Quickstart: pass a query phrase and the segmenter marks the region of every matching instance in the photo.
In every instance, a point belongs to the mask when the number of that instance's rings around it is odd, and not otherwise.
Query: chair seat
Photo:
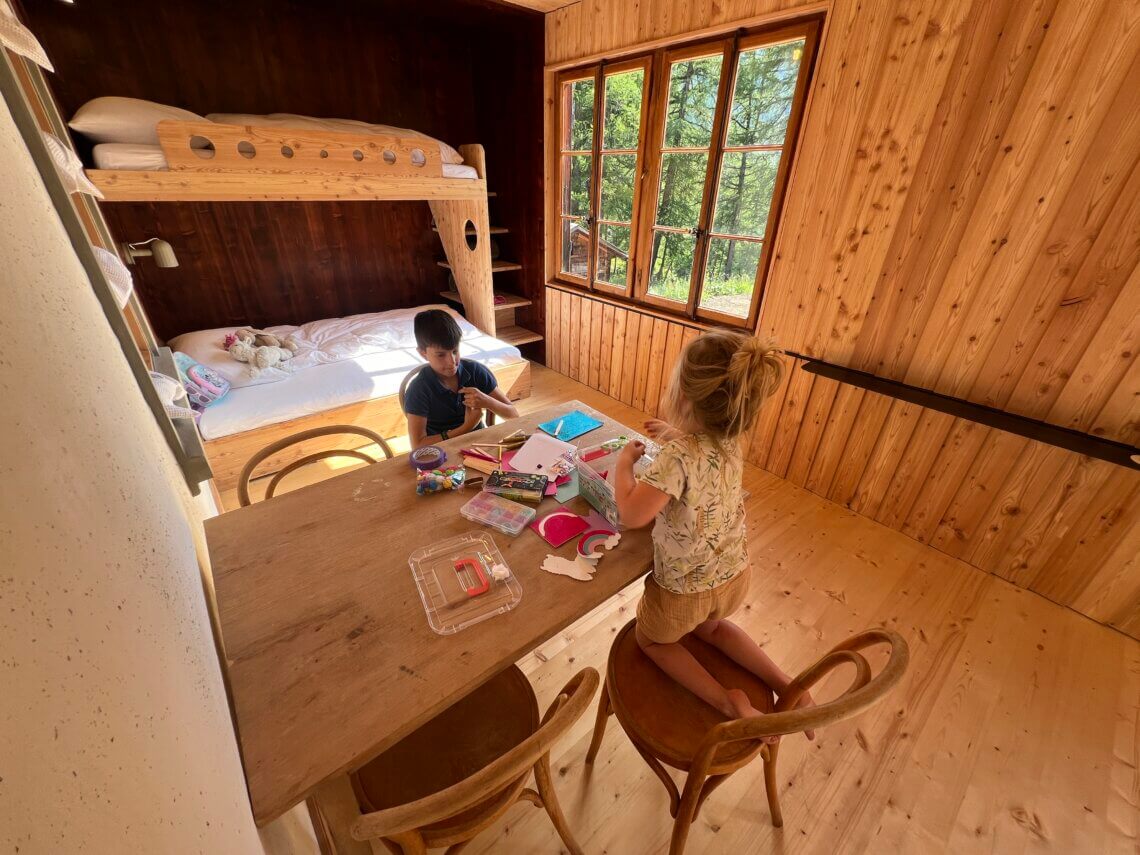
[[[639,746],[668,765],[688,771],[703,739],[711,727],[727,720],[725,716],[669,677],[641,649],[634,632],[636,621],[630,621],[619,633],[610,651],[606,687],[614,712],[626,733]],[[724,687],[744,690],[755,708],[764,713],[774,709],[774,693],[763,681],[696,636],[688,635],[680,641]],[[722,774],[744,765],[761,750],[762,743],[757,740],[723,744],[716,754],[710,774]]]
[[[540,722],[537,700],[529,681],[515,665],[491,679],[351,775],[362,811],[368,812],[403,805],[445,789],[477,772],[522,742],[537,730]],[[513,804],[527,776],[523,775],[468,810],[422,829],[427,838],[445,838],[453,831],[468,825],[472,819],[490,813],[497,816]]]

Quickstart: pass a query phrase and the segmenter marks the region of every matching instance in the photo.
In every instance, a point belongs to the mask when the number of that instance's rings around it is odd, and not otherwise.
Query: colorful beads
[[[465,467],[448,467],[443,469],[423,470],[417,472],[417,485],[416,492],[420,495],[448,490],[457,490],[463,486],[465,479]]]

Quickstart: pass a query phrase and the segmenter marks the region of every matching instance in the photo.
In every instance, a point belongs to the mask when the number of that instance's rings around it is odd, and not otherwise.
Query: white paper
[[[513,457],[510,464],[512,469],[522,473],[545,475],[553,479],[560,473],[568,456],[573,454],[575,446],[541,433],[534,433],[519,449]]]

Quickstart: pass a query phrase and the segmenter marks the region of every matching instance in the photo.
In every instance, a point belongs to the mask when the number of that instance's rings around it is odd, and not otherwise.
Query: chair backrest
[[[406,413],[405,403],[407,390],[423,370],[430,370],[429,366],[426,364],[412,369],[404,376],[399,389],[398,398],[400,407],[402,412]],[[487,426],[495,424],[496,416],[494,412],[487,410],[485,412],[485,422]]]
[[[344,434],[360,436],[379,446],[386,458],[393,458],[393,452],[383,437],[368,428],[350,425],[330,425],[300,432],[277,441],[260,450],[247,461],[239,476],[238,496],[241,506],[250,506],[249,481],[257,466],[267,458],[284,449],[322,436]],[[335,448],[320,451],[303,456],[289,463],[274,474],[266,489],[265,499],[272,498],[281,480],[293,471],[320,460],[335,457],[352,457],[367,463],[376,463],[376,459],[357,449],[343,449]]]
[[[351,832],[353,838],[362,841],[385,837],[390,838],[460,814],[507,786],[532,767],[586,710],[600,682],[598,671],[587,666],[570,679],[550,706],[537,730],[525,740],[477,772],[445,789],[409,803],[366,814],[354,822]]]
[[[884,629],[871,629],[855,635],[839,644],[796,677],[782,695],[773,713],[752,718],[729,721],[712,727],[703,740],[693,767],[710,763],[718,747],[724,743],[788,734],[825,726],[852,717],[876,703],[901,680],[909,663],[909,651],[906,641],[897,633]],[[841,695],[828,702],[804,708],[794,708],[801,696],[828,673],[845,664],[851,664],[855,671],[853,682]],[[872,676],[872,669],[860,650],[878,644],[890,645],[889,658],[877,675]]]

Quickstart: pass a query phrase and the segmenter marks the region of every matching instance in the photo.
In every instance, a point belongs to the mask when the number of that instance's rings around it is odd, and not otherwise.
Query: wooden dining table
[[[405,454],[213,518],[205,524],[225,663],[254,821],[265,825],[311,794],[373,758],[647,572],[653,563],[648,529],[624,532],[617,548],[601,557],[594,579],[584,582],[544,572],[540,566],[548,553],[573,558],[576,539],[556,550],[529,528],[514,538],[461,517],[458,509],[475,495],[472,488],[417,496],[415,472]],[[517,607],[447,636],[431,630],[409,564],[410,553],[446,538],[475,530],[490,532],[524,591]],[[442,443],[451,461],[461,460],[460,450],[474,442],[492,442],[521,428],[532,433],[538,425],[577,409],[595,416],[604,424],[573,442],[588,446],[635,432],[575,400]],[[584,515],[590,508],[580,496],[565,505]],[[539,515],[562,506],[547,497],[538,508]]]

